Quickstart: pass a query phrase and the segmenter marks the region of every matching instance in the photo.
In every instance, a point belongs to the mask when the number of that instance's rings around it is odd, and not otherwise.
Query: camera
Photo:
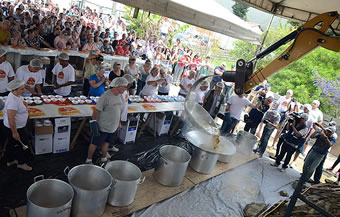
[[[298,100],[296,98],[291,98],[293,99],[290,101],[295,102]]]
[[[292,112],[294,113],[291,113],[289,118],[288,121],[289,123],[293,123],[294,119],[296,122],[300,122],[299,121],[301,118],[301,114],[296,112]]]

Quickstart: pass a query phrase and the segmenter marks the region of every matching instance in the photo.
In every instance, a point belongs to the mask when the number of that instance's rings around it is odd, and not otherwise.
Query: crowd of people
[[[86,163],[92,163],[92,155],[98,145],[102,147],[102,162],[107,161],[107,150],[119,151],[114,145],[115,133],[119,130],[122,121],[126,121],[128,96],[133,95],[147,96],[162,95],[169,95],[171,85],[179,87],[179,95],[185,97],[197,79],[208,74],[215,74],[210,82],[204,80],[195,91],[195,100],[215,119],[219,113],[224,113],[221,135],[232,134],[240,120],[244,109],[251,106],[251,110],[243,118],[245,124],[244,131],[248,131],[259,138],[258,148],[254,150],[262,158],[274,130],[277,130],[271,147],[276,146],[275,162],[271,165],[278,167],[284,159],[281,171],[285,171],[289,166],[293,167],[300,154],[305,156],[307,145],[313,145],[307,157],[303,171],[304,177],[310,177],[315,169],[314,183],[320,182],[323,167],[329,148],[335,143],[336,135],[334,122],[325,128],[322,124],[323,120],[322,112],[318,109],[320,103],[317,99],[311,104],[300,105],[293,96],[293,90],[287,90],[287,94],[275,101],[274,95],[270,90],[271,86],[265,81],[255,89],[256,95],[253,101],[248,100],[244,94],[233,94],[233,83],[223,81],[221,76],[227,70],[225,63],[215,67],[210,63],[209,55],[203,60],[199,53],[194,54],[192,50],[183,46],[178,38],[170,49],[166,44],[167,31],[163,28],[159,36],[153,35],[146,39],[139,38],[134,31],[127,31],[127,26],[119,17],[116,21],[110,16],[106,16],[88,8],[82,10],[73,5],[69,10],[59,8],[51,3],[39,4],[24,0],[13,3],[5,1],[1,3],[0,19],[2,23],[0,27],[0,45],[27,46],[36,49],[48,48],[62,50],[88,51],[89,55],[86,61],[83,80],[83,96],[100,96],[90,124],[93,135]],[[29,64],[19,67],[15,72],[6,58],[6,51],[0,48],[0,96],[9,96],[5,106],[4,119],[5,129],[12,134],[12,142],[26,140],[27,136],[24,129],[26,124],[23,119],[27,118],[27,111],[20,96],[42,95],[41,61],[33,58]],[[52,70],[55,94],[69,96],[72,91],[71,86],[75,81],[75,70],[69,62],[69,55],[63,52],[58,55],[58,61]],[[128,63],[123,68],[119,62],[114,63],[108,76],[104,76],[105,70],[103,54],[128,56]],[[13,154],[19,149],[10,149],[7,161],[8,166],[15,164],[20,168],[27,170],[33,169],[26,163],[28,157]],[[145,59],[144,65],[136,65],[137,58]],[[162,21],[164,26],[169,27],[169,22],[166,18]],[[236,70],[232,64],[230,71]],[[226,105],[225,110],[220,110]]]

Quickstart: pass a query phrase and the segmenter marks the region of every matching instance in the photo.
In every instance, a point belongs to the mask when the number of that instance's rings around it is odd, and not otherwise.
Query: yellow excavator
[[[223,81],[235,82],[235,93],[237,94],[248,93],[253,88],[264,80],[285,67],[294,62],[316,48],[320,46],[324,48],[338,52],[340,51],[340,37],[331,26],[334,21],[339,18],[339,14],[335,11],[324,13],[319,15],[304,24],[294,31],[266,49],[247,62],[243,59],[239,59],[236,64],[236,71],[227,71],[222,75]],[[255,72],[253,72],[253,62],[264,57],[278,48],[294,39],[292,44],[279,56],[265,67],[259,69]],[[334,36],[329,34],[329,33],[334,34]]]

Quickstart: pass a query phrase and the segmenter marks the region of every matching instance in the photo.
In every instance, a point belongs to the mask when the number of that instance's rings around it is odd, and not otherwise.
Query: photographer
[[[333,146],[333,145],[336,141],[335,137],[332,135],[336,132],[334,127],[329,127],[325,129],[323,127],[320,133],[316,132],[312,134],[311,138],[315,138],[317,139],[308,155],[305,160],[303,168],[303,171],[301,179],[305,182],[309,180],[315,169],[316,169],[323,159],[328,152],[329,148]]]
[[[304,143],[304,138],[307,134],[308,133],[308,129],[305,123],[309,119],[308,114],[304,113],[302,113],[300,117],[297,113],[293,113],[292,116],[294,117],[288,120],[289,124],[287,124],[288,129],[288,133],[285,135],[282,147],[279,155],[276,159],[276,162],[270,165],[278,167],[279,166],[281,161],[285,155],[286,155],[284,163],[282,166],[281,172],[284,172],[288,166],[289,163],[293,154],[297,149],[300,145]]]
[[[268,141],[271,135],[274,130],[279,128],[279,126],[280,114],[275,110],[271,110],[267,112],[266,112],[263,118],[263,121],[262,121],[265,125],[262,136],[257,149],[256,148],[255,153],[257,152],[261,158],[265,151],[268,143]]]
[[[258,108],[252,108],[249,113],[249,114],[244,115],[244,120],[246,124],[244,128],[244,131],[251,132],[249,133],[255,134],[256,130],[262,119],[266,111],[267,112],[268,111],[273,100],[273,97],[270,97],[266,98],[262,96],[259,96],[258,99],[259,100],[258,104]]]

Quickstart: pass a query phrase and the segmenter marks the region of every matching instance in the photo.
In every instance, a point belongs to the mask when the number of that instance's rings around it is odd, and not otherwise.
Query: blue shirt
[[[95,88],[93,88],[90,84],[90,95],[93,96],[100,96],[104,93],[105,83],[104,81],[99,87]],[[89,77],[89,83],[92,79],[93,80],[97,83],[101,81],[96,75],[97,74],[94,74]]]
[[[221,76],[214,76],[212,80],[216,82],[221,82],[222,78]],[[222,70],[220,71],[225,72],[225,69],[223,69],[219,66],[216,66],[214,70],[214,75],[216,75],[215,69],[216,70]]]
[[[312,150],[320,154],[324,154],[328,153],[328,149],[331,147],[327,144],[326,145],[325,138],[323,137],[319,134],[315,136],[316,139],[317,137],[317,139],[312,148]],[[335,137],[331,136],[333,137],[330,137],[329,139],[332,145],[333,144],[337,141],[336,140]]]

